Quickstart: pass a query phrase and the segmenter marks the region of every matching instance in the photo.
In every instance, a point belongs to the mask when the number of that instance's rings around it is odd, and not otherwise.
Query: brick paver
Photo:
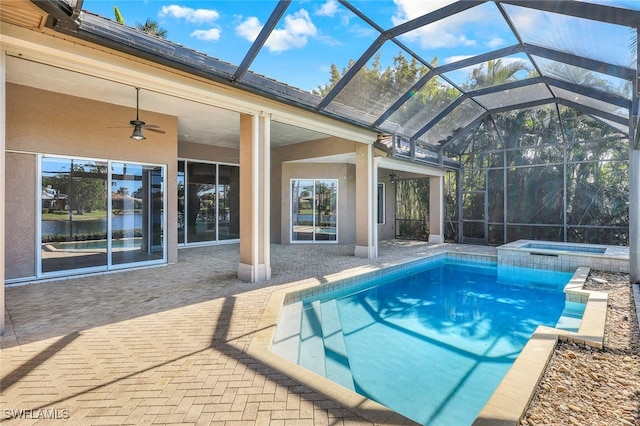
[[[381,244],[379,258],[359,259],[353,256],[354,247],[347,245],[272,245],[272,280],[251,284],[237,280],[238,245],[224,245],[180,250],[178,264],[13,287],[5,289],[7,331],[1,339],[0,421],[10,424],[37,424],[49,421],[42,418],[57,418],[68,424],[94,425],[105,424],[145,425],[150,424],[265,425],[367,425],[373,423],[317,391],[312,390],[246,354],[271,293],[310,280],[326,281],[328,276],[345,271],[357,272],[385,266],[456,246],[394,241]]]

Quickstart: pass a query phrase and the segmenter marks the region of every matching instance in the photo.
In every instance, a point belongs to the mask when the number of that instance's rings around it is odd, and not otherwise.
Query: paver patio
[[[317,391],[294,381],[282,372],[246,354],[271,292],[306,282],[326,282],[340,276],[360,273],[444,250],[455,250],[459,245],[392,241],[381,243],[379,257],[375,259],[361,259],[353,257],[354,247],[349,245],[272,245],[272,280],[254,284],[237,280],[238,244],[184,249],[179,252],[179,263],[160,267],[98,275],[7,288],[5,319],[7,330],[2,338],[0,406],[2,410],[0,421],[36,424],[48,416],[64,419],[65,424],[126,424],[317,425],[373,424],[368,420]],[[494,248],[464,245],[464,250],[493,254]]]

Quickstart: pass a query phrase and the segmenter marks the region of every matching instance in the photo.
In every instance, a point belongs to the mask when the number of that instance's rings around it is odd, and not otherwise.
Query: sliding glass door
[[[162,168],[154,166],[126,163],[112,163],[112,184],[111,205],[112,231],[111,252],[112,264],[122,264],[159,259],[163,258],[163,209],[164,201]]]
[[[70,158],[42,156],[41,168],[40,227],[39,233],[41,244],[39,274],[62,274],[72,270],[101,271],[125,265],[165,261],[164,168],[160,166]]]
[[[292,201],[291,206],[291,242],[337,242],[337,187],[338,181],[333,179],[291,179],[291,186]]]
[[[239,239],[239,166],[180,160],[178,166],[178,244],[209,243]]]
[[[106,268],[108,261],[107,239],[108,231],[108,162],[68,158],[54,158],[44,157],[42,161],[41,176],[42,189],[41,202],[41,273],[47,273],[74,269],[97,268]]]

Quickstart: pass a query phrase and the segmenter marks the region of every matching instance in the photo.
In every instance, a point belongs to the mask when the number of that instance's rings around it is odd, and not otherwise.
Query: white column
[[[270,190],[270,117],[241,114],[240,119],[240,259],[238,269],[238,279],[250,282],[260,282],[271,278],[270,257]]]
[[[429,205],[429,243],[444,243],[444,195],[444,176],[430,176]]]
[[[377,225],[375,208],[376,204],[376,200],[375,193],[377,189],[377,179],[374,181],[374,160],[373,145],[365,144],[356,144],[356,214],[356,239],[355,256],[362,258],[373,258],[377,257],[377,242],[375,237]]]
[[[629,191],[629,242],[630,280],[631,283],[640,283],[640,229],[639,231],[640,219],[640,150],[631,147],[629,157],[629,174],[630,178]]]
[[[5,329],[5,240],[5,196],[6,168],[5,163],[6,135],[5,131],[6,127],[6,56],[4,50],[0,50],[0,144],[0,236],[2,236],[0,244],[0,284],[2,287],[0,290],[0,335],[4,335]]]

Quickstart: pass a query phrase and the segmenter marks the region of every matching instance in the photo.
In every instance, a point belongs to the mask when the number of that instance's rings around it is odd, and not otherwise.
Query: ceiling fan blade
[[[161,129],[157,128],[155,128],[159,126],[155,126],[151,127],[149,126],[143,126],[144,129],[149,131],[157,133],[164,134],[167,132]]]

